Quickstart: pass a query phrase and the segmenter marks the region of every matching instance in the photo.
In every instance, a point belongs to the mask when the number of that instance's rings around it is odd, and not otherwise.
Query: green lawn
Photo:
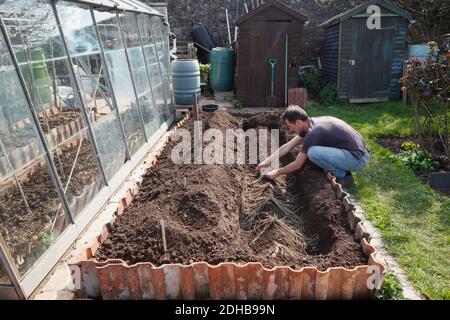
[[[398,102],[390,102],[364,106],[356,105],[346,105],[330,107],[318,106],[313,106],[307,109],[310,116],[331,115],[342,119],[349,123],[363,135],[370,148],[372,157],[368,166],[364,171],[355,174],[356,187],[352,191],[363,207],[366,215],[382,233],[388,251],[403,267],[414,286],[431,299],[450,299],[450,198],[438,195],[429,187],[423,184],[417,179],[412,170],[388,158],[392,153],[375,142],[375,137],[388,136],[406,136],[412,133],[408,107],[404,106]]]

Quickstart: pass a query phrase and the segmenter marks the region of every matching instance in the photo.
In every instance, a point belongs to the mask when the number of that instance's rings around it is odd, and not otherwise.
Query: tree
[[[448,103],[450,100],[450,51],[439,50],[435,42],[429,43],[431,49],[425,61],[421,63],[417,58],[413,58],[407,62],[406,74],[401,80],[403,86],[402,91],[410,93],[414,128],[416,134],[421,141],[424,147],[431,147],[433,136],[437,134],[441,141],[446,154],[447,160],[450,156],[450,142],[448,114]],[[437,101],[441,108],[435,106]]]

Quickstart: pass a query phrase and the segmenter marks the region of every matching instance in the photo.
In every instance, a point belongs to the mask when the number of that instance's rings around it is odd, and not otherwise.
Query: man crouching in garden
[[[279,176],[288,174],[300,169],[308,157],[311,162],[329,172],[336,177],[337,182],[344,186],[348,186],[352,184],[353,180],[351,172],[362,170],[368,163],[370,157],[364,141],[360,134],[347,123],[337,118],[331,116],[315,117],[310,118],[306,112],[300,107],[292,105],[288,107],[281,117],[282,122],[287,126],[289,130],[297,134],[292,140],[282,146],[273,154],[257,166],[256,170],[269,167],[272,160],[275,156],[283,157],[297,146],[302,145],[301,150],[295,161],[281,168],[273,170],[263,176],[273,180]]]

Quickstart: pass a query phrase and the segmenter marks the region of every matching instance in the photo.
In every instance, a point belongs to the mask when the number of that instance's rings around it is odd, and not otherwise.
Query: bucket
[[[421,44],[419,45],[409,45],[408,48],[408,59],[413,59],[411,58],[416,57],[420,62],[424,62],[426,58],[430,51],[430,46],[427,44]]]

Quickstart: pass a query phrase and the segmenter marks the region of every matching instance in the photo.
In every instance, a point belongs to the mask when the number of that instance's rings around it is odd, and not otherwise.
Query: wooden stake
[[[199,119],[199,111],[197,101],[197,97],[195,92],[194,92],[192,97],[193,101],[193,110],[192,108],[193,115],[193,119],[194,121],[198,121]]]
[[[229,45],[231,48],[232,44],[231,37],[230,25],[229,20],[228,11],[229,10],[225,9],[226,18],[227,24],[227,28],[229,41]]]
[[[163,245],[164,253],[167,253],[167,247],[165,231],[165,224],[163,219],[161,219],[160,222],[162,234]]]

